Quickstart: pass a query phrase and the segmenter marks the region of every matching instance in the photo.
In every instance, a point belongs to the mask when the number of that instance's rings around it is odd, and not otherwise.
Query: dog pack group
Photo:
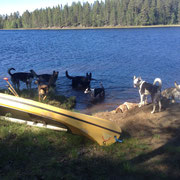
[[[152,102],[153,106],[153,111],[152,109],[151,113],[154,113],[158,104],[159,108],[159,112],[161,111],[162,103],[161,102],[162,98],[166,98],[172,102],[175,102],[176,97],[180,98],[180,85],[178,85],[175,81],[174,83],[174,87],[168,88],[161,92],[162,84],[162,80],[159,78],[155,78],[153,84],[149,83],[145,81],[140,77],[133,76],[133,84],[134,88],[138,88],[140,97],[140,100],[139,107],[143,106],[147,104],[147,96],[150,95],[151,97]],[[20,81],[24,82],[29,90],[30,88],[31,90],[31,85],[34,78],[37,85],[39,97],[39,102],[40,100],[45,99],[48,94],[50,86],[51,87],[55,87],[59,72],[54,70],[52,74],[40,74],[38,75],[34,70],[30,70],[30,72],[16,72],[12,73],[12,69],[14,71],[16,70],[14,68],[10,68],[9,67],[8,72],[11,77],[11,81],[14,87],[19,90],[20,88]],[[91,73],[86,73],[86,75],[84,76],[70,76],[67,70],[65,73],[66,77],[72,81],[72,87],[75,88],[83,90],[85,94],[86,93],[90,94],[92,100],[103,99],[105,96],[105,90],[102,84],[103,83],[100,83],[100,87],[92,89],[90,85],[91,84],[91,80],[94,80]]]
[[[16,90],[20,90],[20,81],[24,82],[26,85],[27,89],[31,89],[31,85],[34,78],[35,80],[35,84],[37,84],[39,97],[39,101],[43,100],[46,98],[49,91],[50,87],[55,87],[59,72],[54,70],[52,74],[37,74],[34,70],[30,70],[30,72],[17,72],[13,73],[11,72],[16,70],[13,68],[9,68],[8,71],[8,73],[11,77],[11,81]],[[92,74],[90,73],[86,73],[86,76],[70,76],[68,73],[68,71],[66,71],[65,74],[68,79],[72,80],[72,87],[75,88],[79,89],[84,90],[84,93],[92,95],[91,96],[92,100],[99,99],[103,99],[105,96],[105,91],[103,86],[101,82],[100,86],[101,84],[101,87],[92,89],[90,86],[90,83],[92,79],[93,81]]]

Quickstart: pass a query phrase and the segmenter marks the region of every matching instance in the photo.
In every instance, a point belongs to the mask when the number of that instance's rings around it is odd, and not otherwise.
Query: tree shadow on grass
[[[0,148],[0,179],[27,179],[128,179],[138,180],[145,179],[178,179],[180,176],[180,138],[179,127],[173,127],[165,129],[158,129],[162,136],[166,133],[173,134],[174,139],[170,140],[165,144],[154,150],[146,150],[146,148],[140,148],[143,144],[140,142],[136,143],[137,139],[133,139],[128,132],[123,132],[121,137],[124,139],[124,143],[116,143],[107,147],[101,147],[94,143],[84,137],[62,132],[56,132],[49,130],[40,130],[36,128],[27,127],[22,125],[12,125],[9,123],[1,123]],[[153,136],[153,129],[149,129],[149,135]],[[173,114],[173,111],[168,112]]]

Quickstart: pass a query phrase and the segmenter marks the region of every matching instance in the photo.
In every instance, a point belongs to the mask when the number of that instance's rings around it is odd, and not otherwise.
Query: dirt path
[[[176,104],[172,104],[167,106],[162,112],[158,113],[151,114],[152,106],[151,104],[140,108],[138,107],[135,108],[124,113],[118,112],[120,113],[108,112],[101,112],[94,114],[95,116],[110,120],[116,122],[122,129],[122,130],[125,134],[130,136],[139,138],[144,141],[151,145],[153,149],[155,149],[163,145],[180,134],[180,104],[178,103]]]

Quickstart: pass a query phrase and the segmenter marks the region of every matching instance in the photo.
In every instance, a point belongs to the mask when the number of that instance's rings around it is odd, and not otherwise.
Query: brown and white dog
[[[160,78],[157,78],[155,79],[153,84],[148,83],[142,80],[141,77],[138,77],[134,76],[133,81],[134,88],[138,87],[137,88],[139,89],[140,99],[139,107],[141,107],[141,106],[146,104],[147,102],[147,95],[151,95],[151,97],[153,105],[153,109],[151,113],[154,113],[156,108],[156,103],[160,104],[159,105],[159,113],[161,110],[161,92],[162,82]],[[160,86],[155,85],[158,81],[159,85]]]
[[[9,75],[11,76],[11,80],[15,88],[17,88],[19,91],[20,85],[20,81],[22,81],[22,82],[26,83],[27,88],[31,89],[31,84],[34,77],[34,75],[30,72],[31,73],[23,72],[18,72],[13,74],[12,75],[11,70],[16,70],[13,68],[9,68],[8,71]]]

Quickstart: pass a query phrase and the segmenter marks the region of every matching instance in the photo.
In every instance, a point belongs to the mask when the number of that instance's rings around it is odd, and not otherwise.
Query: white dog
[[[141,107],[141,106],[146,104],[147,102],[147,95],[151,95],[151,97],[153,105],[153,109],[151,113],[154,113],[156,108],[156,104],[158,101],[159,107],[159,113],[161,110],[161,92],[162,82],[160,78],[157,78],[155,79],[153,84],[148,83],[142,80],[141,77],[137,77],[135,75],[133,80],[134,88],[138,87],[137,88],[139,89],[140,99],[139,107]],[[154,85],[158,82],[159,84],[159,86]],[[144,99],[145,97],[145,101]]]

